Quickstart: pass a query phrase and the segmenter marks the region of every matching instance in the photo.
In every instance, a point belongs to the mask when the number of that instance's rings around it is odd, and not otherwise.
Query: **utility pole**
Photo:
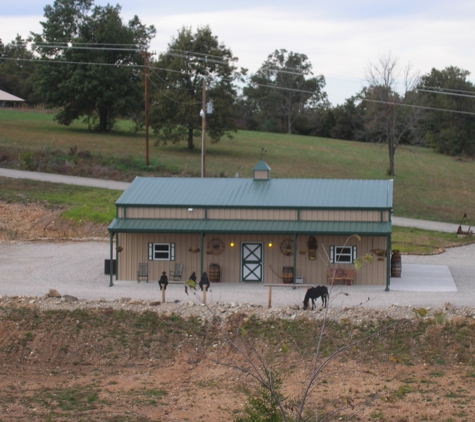
[[[148,51],[144,51],[140,53],[144,58],[144,65],[145,85],[144,83],[145,89],[145,129],[146,159],[145,157],[146,166],[149,166],[149,133],[148,110],[148,103],[149,105],[148,96],[148,58],[154,54],[146,52]]]
[[[205,141],[206,119],[206,83],[204,78],[203,77],[202,86],[202,108],[200,114],[202,118],[202,134],[201,157],[201,177],[204,178],[205,176]]]

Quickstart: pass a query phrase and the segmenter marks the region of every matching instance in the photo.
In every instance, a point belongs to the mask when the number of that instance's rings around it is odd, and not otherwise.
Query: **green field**
[[[185,143],[154,146],[154,137],[150,135],[150,168],[145,167],[145,133],[132,133],[132,123],[125,121],[119,122],[117,130],[106,135],[89,131],[85,124],[78,122],[69,127],[62,126],[53,121],[53,114],[43,112],[23,111],[0,109],[0,157],[11,152],[26,154],[42,151],[61,151],[66,155],[71,148],[88,152],[94,157],[101,157],[102,163],[107,163],[121,174],[124,181],[132,175],[154,175],[199,176],[201,169],[201,141],[199,135],[195,141],[196,148],[192,151],[187,150]],[[244,131],[239,131],[230,139],[225,138],[215,144],[208,142],[206,148],[206,176],[211,177],[235,177],[237,172],[240,177],[250,177],[254,166],[261,158],[261,150],[265,150],[264,159],[272,169],[272,178],[328,178],[387,179],[388,157],[386,145],[344,141],[323,138]],[[394,178],[394,212],[396,216],[459,223],[464,212],[469,216],[467,224],[475,224],[475,165],[473,161],[440,155],[427,148],[400,145],[396,153],[396,174]]]

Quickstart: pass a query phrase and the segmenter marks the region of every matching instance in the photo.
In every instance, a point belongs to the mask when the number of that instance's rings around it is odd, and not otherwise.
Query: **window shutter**
[[[148,246],[148,259],[149,261],[153,260],[153,243],[149,243]]]
[[[175,260],[175,243],[171,243],[170,246],[170,260],[173,261]]]
[[[330,263],[334,263],[335,262],[334,259],[334,246],[330,246]]]
[[[352,253],[353,257],[352,262],[355,262],[357,258],[357,253],[356,246],[353,246],[352,249]]]

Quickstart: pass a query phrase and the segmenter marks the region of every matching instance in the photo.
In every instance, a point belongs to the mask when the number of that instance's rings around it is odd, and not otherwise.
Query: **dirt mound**
[[[13,241],[56,240],[63,240],[79,239],[87,240],[107,237],[107,226],[88,222],[78,223],[72,220],[65,219],[60,216],[64,209],[60,207],[50,208],[38,203],[31,203],[27,204],[19,203],[8,203],[0,201],[0,214],[2,217],[0,221],[0,242]]]
[[[2,421],[40,420],[87,421],[232,421],[237,412],[243,409],[249,394],[258,390],[253,379],[233,367],[246,367],[241,355],[230,349],[226,339],[228,330],[240,329],[246,339],[251,335],[262,340],[259,351],[265,355],[272,350],[272,365],[285,375],[284,394],[295,396],[305,383],[303,358],[319,336],[311,335],[313,323],[306,320],[261,320],[253,314],[231,313],[224,318],[223,330],[196,317],[184,318],[174,313],[149,311],[134,312],[115,308],[110,304],[104,308],[42,311],[34,300],[20,302],[23,298],[3,299],[0,304],[0,349],[1,367],[0,388],[4,393],[0,398]],[[474,331],[473,318],[460,318],[449,324],[424,323],[419,320],[407,321],[404,326],[359,345],[332,361],[320,375],[311,396],[322,415],[340,408],[346,409],[328,420],[383,420],[400,421],[435,420],[473,420],[475,415],[473,406],[474,386],[473,355],[470,350]],[[336,334],[347,325],[329,327],[323,341],[323,353],[339,340]],[[369,320],[359,326],[349,326],[348,333],[369,332],[375,327]],[[290,330],[299,345],[287,344],[288,351],[284,352],[279,341]]]

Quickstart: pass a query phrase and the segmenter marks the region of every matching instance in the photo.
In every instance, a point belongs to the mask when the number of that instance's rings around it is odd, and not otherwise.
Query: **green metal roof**
[[[392,180],[354,180],[332,179],[272,179],[267,181],[238,178],[167,178],[137,177],[115,203],[118,206],[161,207],[253,208],[330,209],[392,209],[393,201],[393,185]]]
[[[256,171],[269,171],[272,169],[264,162],[266,161],[260,160],[256,166],[255,166],[253,170]]]
[[[313,234],[350,235],[354,234],[365,235],[387,235],[391,233],[391,222],[356,222],[346,221],[342,222],[326,221],[274,221],[220,220],[148,219],[115,218],[108,228],[109,232],[114,233],[209,233],[233,234],[235,233],[256,234]]]

